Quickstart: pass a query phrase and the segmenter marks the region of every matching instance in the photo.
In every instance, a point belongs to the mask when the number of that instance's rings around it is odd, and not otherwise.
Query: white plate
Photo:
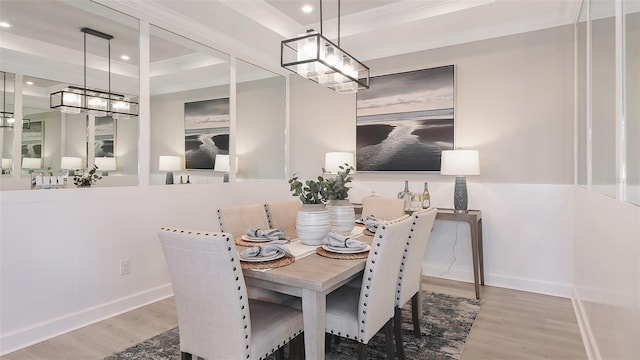
[[[354,249],[350,248],[336,247],[331,246],[324,244],[326,245],[322,245],[323,249],[330,252],[347,254],[360,253],[365,252],[370,250],[370,246],[368,245],[363,249]]]
[[[275,260],[279,259],[283,257],[286,254],[281,252],[274,255],[267,257],[259,257],[245,258],[240,254],[239,253],[239,257],[241,261],[250,262],[263,262]]]
[[[271,239],[260,237],[253,237],[245,234],[241,236],[241,239],[246,241],[253,242],[267,242],[272,241]]]

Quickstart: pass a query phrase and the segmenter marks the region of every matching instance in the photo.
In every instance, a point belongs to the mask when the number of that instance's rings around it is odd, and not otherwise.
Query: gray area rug
[[[421,325],[422,335],[420,339],[415,338],[411,321],[411,309],[410,302],[403,309],[403,324],[402,329],[406,358],[420,360],[438,359],[436,360],[459,359],[462,353],[467,338],[480,307],[479,300],[463,298],[425,291],[423,295],[423,316]],[[174,360],[180,358],[178,328],[174,328],[118,353],[104,358],[105,360],[142,359],[165,360]],[[331,351],[326,354],[326,359],[339,360],[353,359],[357,357],[357,342],[342,338],[338,345],[332,345]],[[368,346],[368,353],[369,359],[385,359],[385,349],[384,334],[380,332],[372,338]],[[268,359],[275,359],[273,355]]]

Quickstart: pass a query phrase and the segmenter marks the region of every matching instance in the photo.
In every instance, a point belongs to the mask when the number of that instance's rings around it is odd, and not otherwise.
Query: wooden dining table
[[[292,264],[263,271],[248,269],[243,270],[246,285],[272,290],[301,298],[304,323],[305,354],[308,359],[325,359],[325,335],[326,297],[329,293],[355,278],[362,275],[365,267],[366,259],[333,259],[313,253],[296,260]],[[357,239],[370,244],[373,237],[364,235]]]

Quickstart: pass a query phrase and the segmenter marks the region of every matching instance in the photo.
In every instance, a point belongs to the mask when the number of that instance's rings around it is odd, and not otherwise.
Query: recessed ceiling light
[[[0,21],[0,27],[5,28],[10,28],[12,25],[10,23],[2,21]]]
[[[26,81],[25,84],[28,85],[34,85],[34,82],[30,81]]]
[[[304,13],[309,13],[313,11],[313,6],[308,4],[306,4],[302,6],[301,9]]]
[[[120,57],[121,59],[127,61],[125,60],[130,60],[130,57],[127,55],[121,55]]]

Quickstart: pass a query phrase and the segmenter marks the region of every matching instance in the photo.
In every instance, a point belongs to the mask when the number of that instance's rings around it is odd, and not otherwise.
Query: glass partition
[[[238,60],[236,64],[237,82],[236,92],[237,96],[236,139],[237,179],[241,180],[264,179],[283,179],[285,175],[285,163],[286,115],[285,111],[286,103],[285,81],[284,77],[244,61]]]
[[[13,126],[14,100],[14,87],[15,75],[11,73],[1,72],[2,77],[0,85],[0,89],[2,92],[2,96],[0,99],[1,112],[0,125],[0,157],[1,161],[0,168],[0,176],[7,177],[11,174],[13,162],[12,152],[14,132]]]
[[[592,90],[591,97],[592,135],[592,189],[615,198],[616,190],[616,115],[615,98],[616,94],[615,29],[615,3],[607,1],[597,1],[591,0],[590,5],[591,9],[590,13],[592,34],[591,62],[591,86]]]
[[[158,27],[150,26],[150,71],[151,119],[150,180],[152,184],[164,184],[169,182],[168,174],[173,174],[173,183],[198,183],[221,182],[228,178],[228,170],[220,167],[222,163],[219,159],[229,155],[230,131],[230,113],[229,56],[216,50]]]
[[[588,33],[587,3],[583,2],[580,12],[576,28],[577,35],[576,54],[577,94],[576,98],[577,102],[577,176],[577,184],[583,186],[587,186],[587,129],[588,125],[587,112],[587,31]]]
[[[105,135],[100,118],[122,110],[117,107],[126,101],[137,102],[139,91],[138,43],[139,25],[136,19],[92,2],[39,2],[35,7],[31,2],[9,1],[2,4],[3,19],[41,19],[37,21],[21,21],[1,30],[0,69],[22,75],[22,92],[15,95],[22,97],[23,117],[30,120],[30,127],[23,129],[21,137],[21,154],[11,154],[14,162],[20,162],[22,177],[27,178],[36,166],[54,172],[62,171],[63,158],[80,158],[79,170],[91,167],[96,161],[96,154],[106,154],[100,149],[110,149],[105,157],[112,158],[109,175],[123,175],[101,180],[99,185],[106,186],[137,184],[138,142],[138,116],[120,116],[111,133]],[[73,98],[84,99],[65,107],[53,108],[51,99],[62,90],[73,91],[65,101]],[[3,157],[5,153],[7,137],[3,134]],[[82,32],[83,27],[93,29],[95,33]],[[99,94],[92,97],[86,94]]]
[[[624,2],[625,18],[625,57],[626,112],[627,136],[626,144],[627,168],[627,199],[634,204],[640,205],[640,100],[640,57],[640,2],[628,1]]]

